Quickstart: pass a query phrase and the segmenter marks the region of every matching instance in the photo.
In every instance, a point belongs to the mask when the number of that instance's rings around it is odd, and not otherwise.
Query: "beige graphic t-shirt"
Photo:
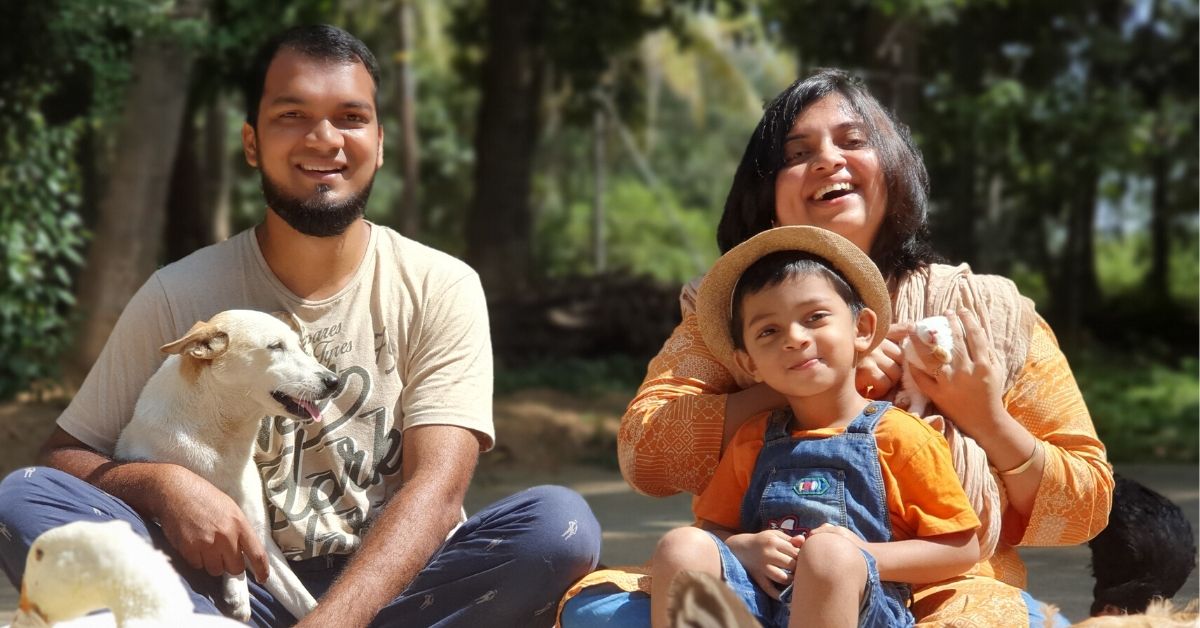
[[[141,388],[165,358],[158,348],[182,336],[195,323],[226,309],[288,310],[303,322],[305,347],[342,380],[337,394],[321,407],[322,421],[302,426],[284,417],[264,417],[255,457],[263,476],[275,541],[293,559],[355,551],[364,521],[401,486],[401,433],[410,426],[434,424],[457,425],[473,430],[488,449],[494,442],[491,406],[492,360],[486,305],[478,275],[463,262],[373,224],[368,249],[352,281],[336,295],[319,301],[302,300],[285,288],[269,270],[251,229],[156,271],[130,301],[78,394],[57,421],[60,427],[93,448],[111,455],[120,431],[130,419]]]

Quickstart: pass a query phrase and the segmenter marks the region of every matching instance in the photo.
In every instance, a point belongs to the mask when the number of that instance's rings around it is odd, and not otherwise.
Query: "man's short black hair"
[[[801,251],[785,250],[771,253],[757,260],[746,269],[739,279],[732,295],[732,313],[730,321],[730,331],[735,349],[745,350],[743,322],[743,304],[746,298],[767,288],[775,286],[792,277],[819,276],[827,278],[835,291],[848,305],[852,316],[857,316],[865,307],[864,301],[843,275],[823,258]]]
[[[314,60],[345,63],[361,63],[371,76],[375,87],[376,108],[378,108],[377,97],[380,80],[380,73],[377,60],[367,46],[357,38],[344,30],[331,25],[320,24],[294,27],[280,33],[264,44],[256,54],[244,87],[246,111],[246,121],[252,128],[257,128],[257,116],[268,68],[279,52],[285,49],[294,51]]]

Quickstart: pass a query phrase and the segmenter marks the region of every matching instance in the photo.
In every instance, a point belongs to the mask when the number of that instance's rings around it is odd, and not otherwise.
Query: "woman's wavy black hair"
[[[869,254],[887,280],[897,279],[938,258],[930,246],[927,219],[928,176],[920,153],[912,141],[907,127],[897,122],[867,90],[861,81],[838,69],[822,69],[788,87],[769,103],[747,146],[734,177],[717,231],[718,245],[722,254],[756,234],[772,227],[775,219],[775,179],[785,164],[785,141],[797,117],[824,96],[840,94],[862,121],[870,143],[878,155],[887,191],[886,215]]]

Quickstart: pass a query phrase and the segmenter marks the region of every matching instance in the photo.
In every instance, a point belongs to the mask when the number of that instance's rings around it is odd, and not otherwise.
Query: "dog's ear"
[[[303,336],[303,331],[299,319],[292,313],[288,311],[276,311],[271,313],[271,315],[284,322],[292,329],[296,332],[298,336]]]
[[[160,350],[167,354],[185,354],[198,359],[207,360],[212,360],[223,354],[228,347],[228,335],[216,326],[204,321],[199,321],[182,338],[162,346]]]

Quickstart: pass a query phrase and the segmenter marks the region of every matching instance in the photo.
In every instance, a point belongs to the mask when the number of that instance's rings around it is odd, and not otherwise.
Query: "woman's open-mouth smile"
[[[839,205],[847,201],[856,196],[861,197],[858,191],[858,187],[852,183],[847,181],[831,183],[821,187],[808,197],[808,201],[813,204],[819,207],[831,207]]]

